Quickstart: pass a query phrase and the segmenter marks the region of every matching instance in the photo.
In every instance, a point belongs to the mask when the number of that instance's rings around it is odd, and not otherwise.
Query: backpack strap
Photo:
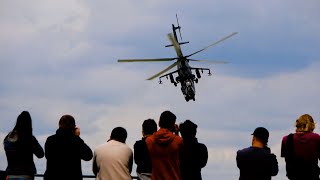
[[[287,138],[286,146],[287,152],[287,156],[288,158],[292,158],[294,157],[293,140],[294,134],[292,133],[288,135]]]

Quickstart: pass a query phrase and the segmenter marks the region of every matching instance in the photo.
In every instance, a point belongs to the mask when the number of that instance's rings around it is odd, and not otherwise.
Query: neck
[[[258,141],[252,143],[252,147],[260,148],[264,148],[264,144]]]

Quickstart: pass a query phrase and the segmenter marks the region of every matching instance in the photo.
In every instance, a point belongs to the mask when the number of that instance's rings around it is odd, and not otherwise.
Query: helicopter
[[[162,78],[166,77],[167,79],[169,78],[171,83],[175,86],[180,83],[181,87],[181,91],[183,94],[186,101],[192,100],[195,101],[195,83],[197,83],[201,77],[201,73],[207,71],[209,76],[212,76],[211,72],[209,68],[201,68],[191,67],[189,64],[190,61],[206,61],[211,63],[222,64],[228,63],[224,61],[214,61],[202,60],[190,59],[188,58],[211,47],[237,34],[239,32],[235,32],[227,36],[204,48],[197,51],[186,56],[183,55],[180,44],[181,45],[190,43],[189,41],[185,42],[180,42],[178,40],[176,31],[179,30],[180,37],[181,41],[182,41],[181,31],[181,27],[179,23],[177,15],[176,14],[177,23],[177,27],[172,23],[172,33],[167,34],[169,41],[170,39],[171,44],[164,46],[167,47],[174,47],[177,57],[169,58],[145,59],[119,59],[118,62],[153,62],[166,61],[170,61],[177,60],[165,69],[147,79],[148,80],[152,80],[157,77],[159,77],[159,84],[162,84]],[[176,65],[178,69],[169,73],[165,74],[164,73],[175,67]],[[174,79],[174,74],[178,74]],[[195,75],[191,72],[194,71]]]

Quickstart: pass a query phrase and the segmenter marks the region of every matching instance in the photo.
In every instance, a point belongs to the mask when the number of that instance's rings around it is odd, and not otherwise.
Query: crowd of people
[[[170,111],[163,111],[159,117],[158,126],[154,119],[144,120],[142,124],[142,139],[135,142],[133,149],[125,143],[128,135],[126,129],[122,127],[115,127],[112,131],[108,140],[104,143],[98,146],[92,151],[88,145],[80,138],[80,130],[76,125],[74,117],[70,115],[63,115],[59,121],[59,127],[54,134],[48,137],[43,149],[32,132],[32,120],[28,111],[23,111],[17,118],[15,127],[8,133],[3,142],[8,164],[6,171],[6,180],[33,180],[36,173],[36,168],[33,159],[34,155],[38,158],[46,157],[46,170],[44,174],[44,180],[83,180],[81,160],[88,161],[92,160],[92,171],[97,180],[127,180],[132,179],[131,175],[133,163],[137,165],[136,171],[138,180],[202,180],[201,169],[206,166],[208,159],[208,151],[206,145],[199,143],[196,137],[197,131],[197,125],[189,119],[177,125],[175,115]],[[286,177],[291,180],[319,180],[320,169],[317,162],[320,157],[320,136],[313,132],[315,128],[315,122],[310,115],[304,114],[295,121],[296,132],[283,137],[281,147],[281,155],[286,161]],[[251,146],[237,151],[236,162],[240,172],[239,180],[268,180],[277,175],[279,170],[277,158],[268,146],[269,132],[265,127],[257,127],[252,134],[252,141]]]
[[[132,168],[134,161],[137,165],[137,178],[141,180],[186,180],[190,179],[197,180],[201,180],[201,169],[206,165],[208,158],[208,154],[207,147],[203,144],[198,142],[196,137],[197,125],[191,121],[187,120],[178,126],[176,123],[176,115],[169,111],[164,111],[160,116],[158,124],[152,119],[145,120],[142,124],[142,139],[137,141],[132,149],[125,143],[128,135],[126,129],[122,127],[115,127],[112,131],[108,140],[104,143],[98,146],[92,151],[88,145],[80,138],[80,130],[76,125],[74,117],[70,115],[63,115],[59,121],[59,127],[54,134],[48,137],[45,143],[44,150],[33,135],[32,130],[32,120],[29,112],[23,111],[18,117],[14,129],[8,133],[3,142],[8,164],[6,171],[6,178],[9,180],[33,180],[36,173],[36,169],[33,158],[34,153],[39,158],[46,157],[46,169],[44,175],[44,180],[83,180],[81,160],[88,161],[92,160],[92,171],[97,180],[127,180],[131,179]]]

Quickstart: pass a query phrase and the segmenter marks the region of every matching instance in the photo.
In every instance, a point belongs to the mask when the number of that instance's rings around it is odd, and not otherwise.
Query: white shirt
[[[94,159],[93,163],[97,162],[96,163],[98,170],[96,180],[131,180],[131,172],[129,172],[129,167],[131,166],[132,168],[133,158],[133,152],[131,148],[127,145],[124,143],[119,142],[114,140],[110,140],[110,141],[98,146],[94,151]]]

